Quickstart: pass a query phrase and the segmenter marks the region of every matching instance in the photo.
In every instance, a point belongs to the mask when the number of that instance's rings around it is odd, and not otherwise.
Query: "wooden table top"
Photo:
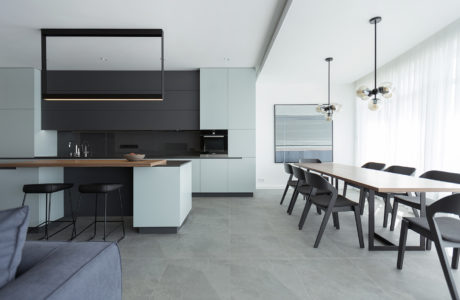
[[[353,184],[379,192],[438,192],[460,192],[460,184],[451,183],[403,175],[363,168],[354,166],[335,163],[295,163],[294,165],[321,173],[346,181]]]
[[[22,160],[7,162],[0,162],[0,168],[22,168],[45,167],[151,167],[168,164],[166,160],[149,160],[133,161],[129,161],[125,159],[37,159],[33,160]]]

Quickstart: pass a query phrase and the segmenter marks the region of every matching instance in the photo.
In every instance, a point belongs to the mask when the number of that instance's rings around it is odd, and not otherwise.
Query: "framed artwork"
[[[323,115],[316,111],[316,104],[274,104],[274,151],[275,163],[286,163],[297,162],[303,158],[317,158],[324,162],[329,162],[333,161],[333,125],[332,121],[326,121]]]

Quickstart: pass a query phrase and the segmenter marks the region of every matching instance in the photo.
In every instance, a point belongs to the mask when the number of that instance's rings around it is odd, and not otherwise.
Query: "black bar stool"
[[[44,236],[39,239],[46,239],[46,240],[72,225],[73,225],[73,228],[70,240],[75,236],[76,232],[75,221],[75,217],[73,208],[72,203],[71,193],[70,189],[73,187],[73,184],[67,183],[48,183],[46,184],[28,184],[23,186],[24,198],[23,196],[22,206],[26,205],[25,204],[27,194],[45,194],[46,203],[45,216],[45,221],[37,225],[37,229],[38,228],[43,225],[45,230]],[[62,191],[67,189],[68,193],[72,217],[72,221],[64,220],[58,220],[52,221],[50,220],[51,204],[51,195],[56,192]],[[69,222],[69,224],[50,235],[48,231],[48,225],[55,222]]]
[[[122,240],[125,236],[125,230],[124,215],[122,199],[120,190],[123,186],[122,184],[104,183],[93,183],[91,184],[84,184],[79,186],[79,192],[82,194],[96,194],[94,221],[87,226],[74,237],[76,237],[85,231],[94,224],[94,233],[92,237],[87,240],[91,240],[95,238],[96,234],[97,222],[104,222],[104,233],[103,240],[105,241],[107,236],[108,236],[117,228],[115,228],[110,232],[106,235],[106,222],[117,222],[121,223],[123,232],[122,238],[118,239],[118,242]],[[122,220],[111,220],[107,221],[107,197],[109,193],[114,191],[118,191],[121,211],[122,215]],[[99,194],[104,194],[104,221],[97,220],[97,214],[98,198]],[[80,202],[81,195],[79,199]]]

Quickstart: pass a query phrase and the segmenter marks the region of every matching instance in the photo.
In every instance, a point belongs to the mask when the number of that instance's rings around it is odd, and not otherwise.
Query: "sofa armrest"
[[[8,284],[0,290],[0,299],[83,299],[87,300],[94,299],[121,299],[122,293],[121,261],[118,247],[115,243],[95,242],[84,242],[80,243],[72,242],[58,247],[43,260]]]

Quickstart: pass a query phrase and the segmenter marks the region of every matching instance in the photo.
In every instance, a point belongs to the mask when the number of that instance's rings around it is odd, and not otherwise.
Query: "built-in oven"
[[[200,135],[201,133],[201,154],[228,154],[228,130],[201,130]]]

